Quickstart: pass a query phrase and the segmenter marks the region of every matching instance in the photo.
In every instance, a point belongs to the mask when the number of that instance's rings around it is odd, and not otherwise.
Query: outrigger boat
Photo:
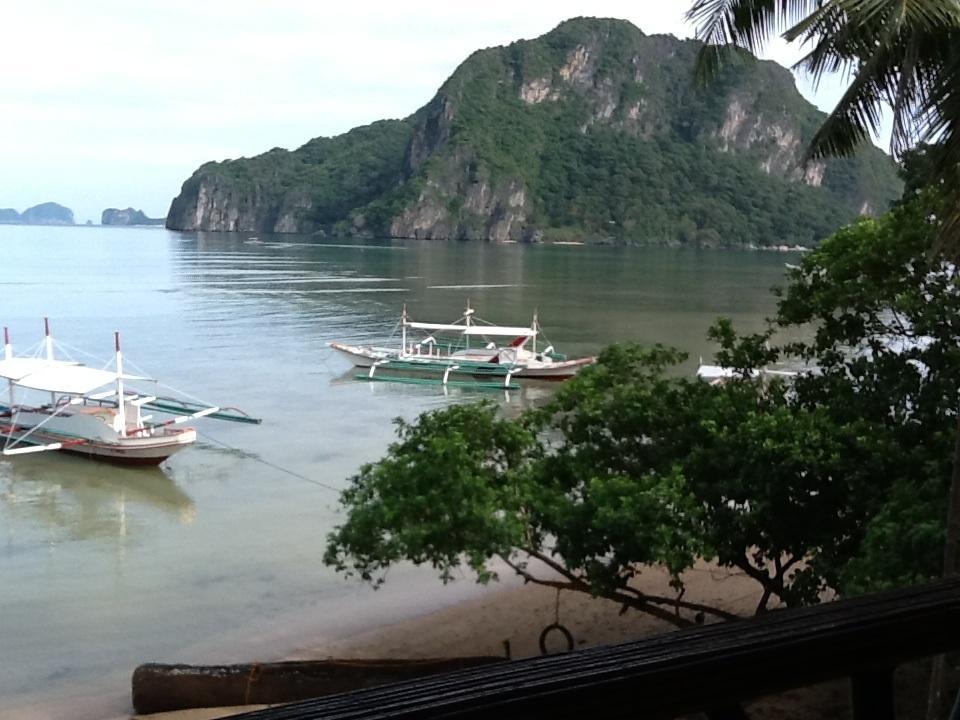
[[[718,365],[704,364],[701,356],[696,373],[697,378],[711,385],[719,386],[737,380],[749,379],[753,380],[762,379],[768,379],[776,377],[787,378],[795,378],[799,371],[767,368],[752,369],[745,375],[734,368]]]
[[[464,385],[498,388],[516,388],[515,379],[564,380],[572,377],[582,368],[595,362],[595,357],[571,359],[555,351],[552,345],[538,350],[537,341],[542,332],[536,313],[530,327],[493,325],[478,318],[469,304],[462,316],[453,323],[431,323],[410,320],[405,304],[399,324],[401,333],[399,346],[353,345],[331,341],[330,347],[358,367],[368,370],[357,378],[401,382],[438,382],[444,385]],[[401,374],[381,373],[380,370],[398,372]],[[457,380],[466,375],[470,380]],[[509,343],[503,344],[505,338],[511,338]]]
[[[124,373],[119,333],[115,333],[115,369],[99,369],[71,360],[55,359],[49,324],[45,319],[45,338],[40,356],[14,357],[8,328],[4,328],[4,355],[0,363],[0,379],[7,380],[9,396],[7,404],[0,404],[0,435],[3,441],[2,456],[62,450],[123,464],[156,465],[195,442],[198,431],[189,427],[178,427],[184,422],[203,417],[246,423],[261,422],[234,408],[223,408],[183,399],[133,390],[126,383],[140,381],[158,384],[156,380]],[[176,417],[154,422],[145,410]],[[26,399],[31,396],[49,400],[38,404],[26,404],[20,401],[21,394]]]

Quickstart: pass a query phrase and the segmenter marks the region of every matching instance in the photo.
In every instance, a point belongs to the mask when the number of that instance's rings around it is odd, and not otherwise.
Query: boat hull
[[[558,361],[548,366],[540,367],[529,367],[517,373],[514,377],[547,380],[563,380],[572,378],[580,370],[585,367],[594,363],[597,358],[591,357],[562,361]]]
[[[418,363],[423,365],[424,369],[435,368],[440,371],[464,358],[453,356],[408,356],[401,358],[398,351],[366,346],[354,346],[333,342],[330,347],[357,367],[368,368],[385,360],[384,369],[389,369],[389,361],[393,360]],[[565,380],[573,377],[580,369],[596,362],[594,357],[557,361],[549,363],[523,365],[511,374],[513,378],[547,380]],[[474,375],[478,377],[489,377],[490,373],[480,367]],[[495,368],[498,364],[490,362],[488,367]]]
[[[0,434],[16,441],[16,447],[36,446],[60,444],[59,451],[117,464],[147,466],[158,465],[176,453],[194,443],[198,437],[194,428],[167,428],[148,436],[133,435],[122,437],[106,426],[100,427],[92,426],[85,417],[54,417],[38,412],[24,412],[12,414],[8,412],[0,416]]]

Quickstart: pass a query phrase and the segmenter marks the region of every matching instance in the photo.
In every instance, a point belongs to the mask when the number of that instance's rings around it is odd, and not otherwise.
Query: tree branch
[[[749,559],[746,557],[734,560],[734,565],[738,567],[746,573],[747,575],[755,580],[765,587],[767,586],[771,579],[767,573],[753,566]]]
[[[677,627],[684,627],[693,626],[693,622],[664,609],[637,599],[615,593],[600,596],[605,598],[633,608],[669,623]],[[592,588],[585,582],[576,579],[570,583],[560,581],[538,578],[520,567],[508,558],[500,556],[504,562],[527,582],[562,590],[565,589],[592,594]]]
[[[582,592],[591,592],[591,587],[588,583],[565,568],[552,562],[548,565],[566,579],[566,583],[559,581],[545,579],[536,577],[505,556],[500,555],[504,562],[527,582],[533,582],[537,584],[564,589],[569,589]],[[544,559],[539,553],[521,548],[522,552],[540,560]]]
[[[658,606],[666,605],[711,615],[726,620],[741,619],[737,615],[714,607],[673,597],[649,595],[635,588],[625,586],[608,593],[599,594],[599,596],[646,613],[680,627],[691,626],[694,622]],[[522,549],[528,555],[543,562],[568,580],[564,581],[552,580],[537,577],[508,558],[501,556],[506,565],[512,569],[526,582],[553,588],[595,594],[591,585],[554,560],[537,551]]]
[[[758,615],[767,611],[767,604],[772,594],[774,594],[777,588],[775,577],[771,577],[768,573],[754,566],[750,561],[748,557],[745,556],[734,561],[734,564],[741,569],[750,577],[757,581],[763,589],[763,593],[755,611]],[[775,558],[775,565],[779,564],[779,560]]]
[[[649,603],[669,605],[682,608],[688,610],[710,614],[725,620],[733,620],[742,619],[741,616],[710,606],[699,603],[663,596],[650,595],[632,587],[622,587],[620,591],[633,593],[639,598]]]

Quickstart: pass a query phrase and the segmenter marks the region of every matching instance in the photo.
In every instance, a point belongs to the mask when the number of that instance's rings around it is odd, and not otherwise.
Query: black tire
[[[547,651],[546,642],[547,638],[552,631],[559,631],[561,635],[565,638],[567,645],[565,652],[573,650],[574,644],[574,640],[572,635],[569,630],[559,623],[554,623],[545,627],[541,633],[539,639],[539,647],[543,655],[551,654]]]

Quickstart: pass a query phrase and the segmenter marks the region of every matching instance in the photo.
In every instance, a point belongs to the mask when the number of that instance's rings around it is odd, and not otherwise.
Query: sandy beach
[[[576,648],[628,641],[675,629],[669,624],[632,610],[622,613],[620,604],[569,591],[558,594],[555,590],[535,585],[505,586],[476,599],[394,623],[357,632],[315,646],[308,643],[285,660],[304,660],[330,658],[419,658],[467,655],[504,655],[508,646],[512,658],[540,655],[539,638],[544,628],[557,620],[570,631]],[[684,574],[685,599],[714,604],[724,609],[749,614],[760,596],[756,584],[743,576],[703,564]],[[845,717],[846,684],[833,683],[765,699],[751,705],[752,717],[789,720],[836,717]],[[146,720],[206,720],[261,707],[251,706],[231,708],[216,708],[138,716]],[[654,569],[644,571],[640,584],[652,590],[665,588],[669,577],[665,571]],[[548,650],[564,650],[562,638],[554,633],[549,636]]]
[[[574,592],[557,593],[554,589],[533,585],[517,585],[514,577],[499,585],[495,583],[482,595],[438,610],[410,615],[403,620],[361,630],[347,629],[341,636],[319,640],[307,638],[294,652],[282,657],[272,654],[267,642],[260,657],[248,661],[384,658],[434,658],[474,655],[505,655],[508,650],[512,659],[540,655],[539,639],[544,627],[558,621],[571,632],[575,649],[633,640],[674,629],[673,625],[632,610],[622,613],[620,604]],[[761,720],[806,720],[848,717],[847,684],[841,681],[797,690],[755,701],[748,706],[752,717]],[[757,585],[742,575],[702,564],[684,574],[685,599],[705,603],[745,615],[751,614],[759,597]],[[144,720],[208,720],[263,707],[249,706],[225,708],[207,708],[134,717]],[[669,578],[665,570],[645,569],[639,584],[649,590],[663,592]],[[922,684],[915,668],[906,670],[912,690],[908,695],[911,711],[916,711]],[[17,720],[53,720],[56,716],[41,708],[26,708],[11,717]],[[563,651],[566,643],[555,632],[548,637],[548,651]],[[920,717],[909,711],[902,717]]]

